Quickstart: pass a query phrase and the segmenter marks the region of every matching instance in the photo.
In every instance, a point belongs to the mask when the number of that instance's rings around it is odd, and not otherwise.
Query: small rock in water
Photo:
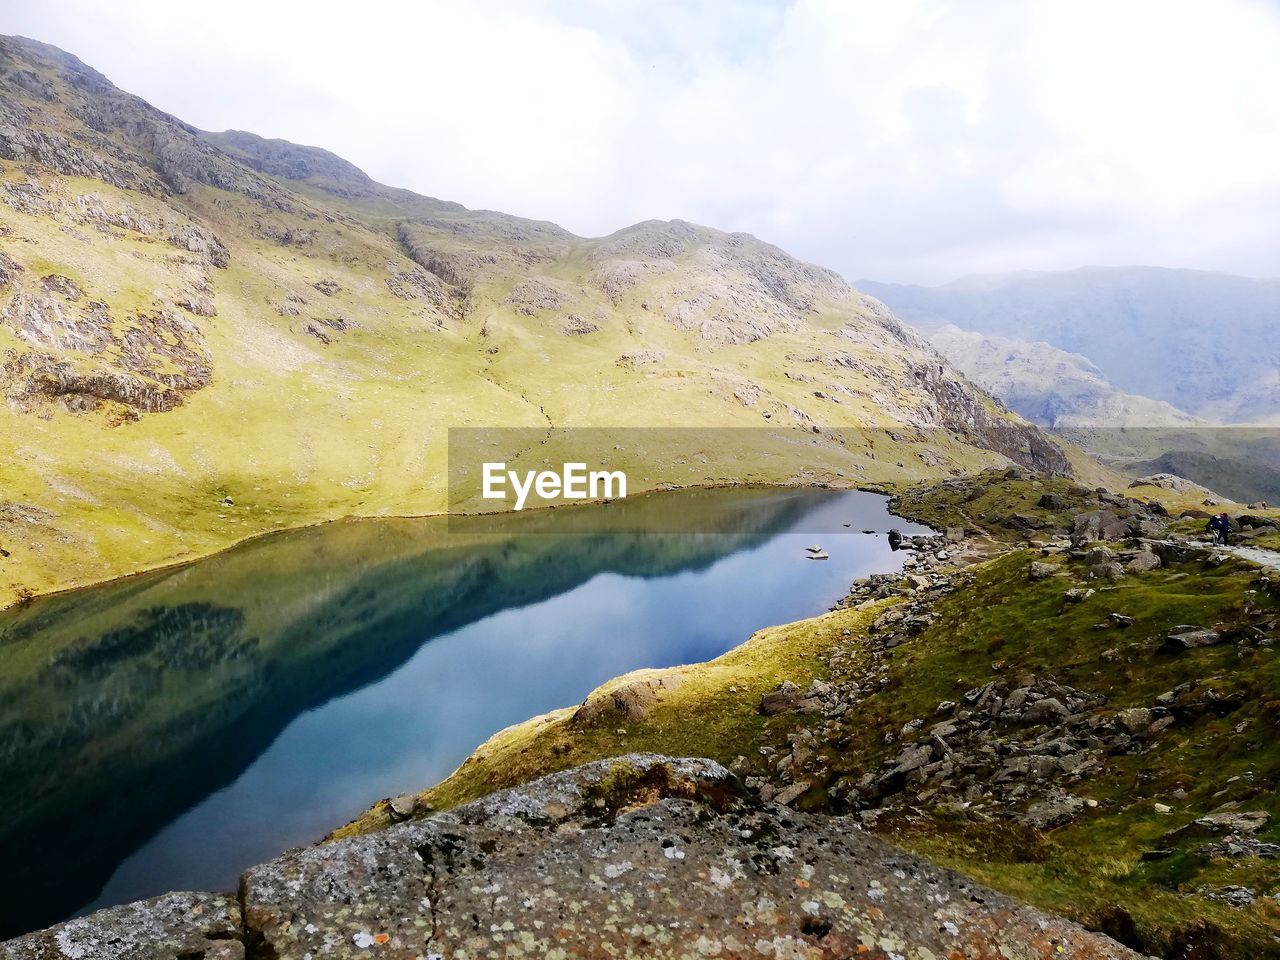
[[[810,553],[814,553],[814,554],[822,552],[822,549],[820,545],[814,544],[815,545],[810,545],[805,549]]]
[[[829,554],[820,550],[816,552],[811,552],[807,554],[807,558],[813,560],[824,560],[829,559]]]

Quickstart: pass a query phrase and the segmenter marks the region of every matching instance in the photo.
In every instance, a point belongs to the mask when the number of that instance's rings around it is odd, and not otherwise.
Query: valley
[[[34,39],[0,35],[0,802],[0,960],[269,960],[390,955],[441,960],[486,956],[935,960],[960,957],[1227,960],[1280,956],[1280,508],[1279,281],[1146,266],[972,276],[936,287],[847,280],[747,232],[652,218],[598,236],[385,185],[330,151],[240,130],[206,131],[133,95],[72,54]],[[1209,513],[1227,512],[1225,544],[1208,542]]]

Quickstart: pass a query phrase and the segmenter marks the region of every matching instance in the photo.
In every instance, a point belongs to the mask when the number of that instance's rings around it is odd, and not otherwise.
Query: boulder
[[[1204,489],[1194,482],[1171,473],[1157,473],[1133,481],[1129,484],[1130,488],[1145,486],[1153,486],[1181,493]]]
[[[157,897],[111,908],[0,944],[0,960],[171,960],[183,957],[201,957],[205,960],[241,960],[245,957],[240,907],[234,895],[207,893],[172,893]]]
[[[1034,702],[1023,711],[1022,720],[1027,723],[1057,723],[1069,717],[1069,712],[1059,699],[1052,697]]]
[[[417,797],[412,794],[402,794],[387,800],[387,806],[391,817],[396,820],[408,819],[415,812],[417,805]]]
[[[1072,821],[1086,806],[1085,800],[1055,789],[1050,797],[1032,804],[1018,819],[1037,830],[1048,830]]]
[[[1143,550],[1131,559],[1127,565],[1128,570],[1135,572],[1145,572],[1159,567],[1163,564],[1159,557],[1153,552],[1149,550]]]
[[[1040,497],[1037,503],[1038,507],[1048,510],[1059,511],[1067,509],[1068,503],[1065,498],[1056,493],[1048,492]]]
[[[1223,641],[1219,632],[1210,629],[1188,628],[1179,630],[1175,627],[1175,631],[1166,636],[1161,644],[1160,649],[1165,652],[1177,653],[1196,648],[1215,645]]]
[[[1187,837],[1233,835],[1246,836],[1258,833],[1267,825],[1271,815],[1266,811],[1232,811],[1213,813],[1195,820],[1166,834],[1165,838],[1171,840],[1179,840]]]
[[[247,871],[241,883],[244,919],[259,955],[283,957],[460,956],[697,956],[850,957],[864,953],[869,942],[887,956],[1085,956],[1099,960],[1137,960],[1138,954],[1102,936],[1020,904],[891,846],[843,818],[779,811],[744,794],[727,770],[712,762],[640,755],[588,764],[419,821],[297,852]]]
[[[577,727],[588,727],[602,724],[611,725],[624,720],[641,718],[668,692],[679,686],[683,678],[678,674],[665,674],[657,677],[642,677],[622,684],[605,693],[588,697],[573,715],[569,723]]]
[[[1032,562],[1029,567],[1028,572],[1029,579],[1036,581],[1045,579],[1054,575],[1059,569],[1057,565],[1048,563],[1038,562]]]
[[[759,713],[769,716],[790,712],[812,712],[821,708],[821,690],[811,686],[810,690],[804,692],[795,684],[790,681],[783,681],[775,690],[762,695],[758,709]]]
[[[1106,547],[1096,547],[1087,551],[1082,558],[1084,563],[1088,566],[1092,566],[1107,563],[1114,559],[1113,555]]]
[[[1120,726],[1128,733],[1135,736],[1145,736],[1151,731],[1153,718],[1152,711],[1147,708],[1136,707],[1121,710],[1117,713],[1116,718]]]
[[[1090,566],[1087,572],[1087,579],[1116,581],[1124,576],[1125,569],[1120,563],[1113,560],[1108,562],[1100,563]]]
[[[1118,521],[1118,517],[1110,510],[1095,510],[1076,515],[1072,520],[1071,533],[1071,540],[1076,543],[1085,543],[1102,539],[1102,531],[1105,526],[1113,525]]]

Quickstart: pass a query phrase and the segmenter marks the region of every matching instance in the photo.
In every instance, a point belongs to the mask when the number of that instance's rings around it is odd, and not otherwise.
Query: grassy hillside
[[[643,749],[723,761],[777,802],[858,815],[878,834],[1027,902],[1065,914],[1147,953],[1179,960],[1276,956],[1280,934],[1277,786],[1280,782],[1280,669],[1275,652],[1280,619],[1280,578],[1243,561],[1193,549],[1172,552],[1155,568],[1098,571],[1100,549],[1114,559],[1144,553],[1125,541],[1066,543],[1076,516],[1098,510],[1160,516],[1121,497],[1106,499],[1069,481],[992,475],[915,489],[897,500],[899,511],[923,521],[968,529],[968,545],[946,545],[952,559],[856,586],[847,605],[815,619],[761,631],[741,647],[708,664],[621,676],[574,706],[497,733],[448,779],[416,797],[416,810],[447,807],[551,770]],[[381,828],[398,817],[385,801],[335,836]],[[1207,646],[1180,648],[1165,639],[1196,628],[1217,631]]]
[[[448,427],[660,426],[767,428],[724,435],[689,434],[678,451],[620,452],[615,465],[635,471],[632,489],[743,480],[886,485],[1014,459],[1065,470],[1063,454],[978,391],[882,308],[833,275],[752,238],[677,222],[646,222],[601,239],[577,238],[562,229],[383,187],[330,153],[242,133],[204,134],[132,97],[68,54],[32,41],[0,38],[0,388],[7,402],[0,412],[0,603],[208,553],[254,534],[346,516],[421,515],[445,510]]]

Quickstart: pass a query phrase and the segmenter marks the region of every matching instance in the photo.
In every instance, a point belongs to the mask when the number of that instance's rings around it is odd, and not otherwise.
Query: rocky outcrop
[[[1204,425],[1202,421],[1166,403],[1121,391],[1114,386],[1096,366],[1083,356],[1059,349],[1047,343],[985,335],[947,325],[930,337],[931,344],[981,387],[1000,399],[1011,409],[1038,425],[1067,433],[1093,427],[1151,427]]]
[[[169,960],[173,958],[414,956],[436,958],[481,957],[807,958],[829,960],[843,957],[1137,958],[1137,954],[1102,936],[1018,903],[883,843],[844,818],[799,814],[753,799],[724,768],[711,761],[634,755],[562,772],[445,812],[374,833],[296,852],[245,872],[237,901],[209,894],[180,894],[102,912],[0,946],[2,960]]]
[[[174,893],[109,909],[0,944],[0,960],[173,960],[178,957],[205,960],[244,960],[240,905],[232,895],[205,893]]]

